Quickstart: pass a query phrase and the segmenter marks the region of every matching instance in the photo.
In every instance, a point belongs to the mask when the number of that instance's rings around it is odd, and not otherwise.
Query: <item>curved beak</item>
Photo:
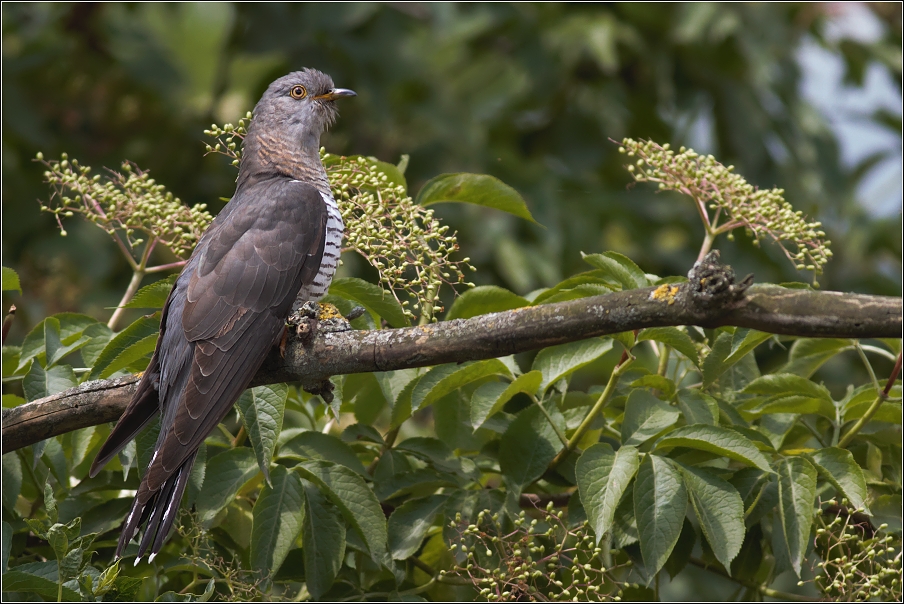
[[[313,97],[314,100],[327,101],[333,101],[339,98],[346,97],[352,97],[357,96],[355,92],[349,89],[339,88],[335,88],[322,95],[320,95]]]

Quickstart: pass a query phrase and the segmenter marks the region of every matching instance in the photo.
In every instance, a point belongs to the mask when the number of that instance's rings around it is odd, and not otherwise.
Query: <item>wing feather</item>
[[[319,269],[324,250],[327,216],[326,203],[313,186],[279,177],[251,182],[240,190],[208,230],[170,294],[155,357],[160,362],[159,381],[161,428],[153,458],[145,473],[118,548],[121,552],[141,523],[148,522],[148,531],[155,534],[142,540],[142,551],[153,541],[152,553],[158,551],[171,525],[174,506],[178,506],[194,457],[202,442],[231,409],[282,334],[289,311],[300,289],[312,283]]]

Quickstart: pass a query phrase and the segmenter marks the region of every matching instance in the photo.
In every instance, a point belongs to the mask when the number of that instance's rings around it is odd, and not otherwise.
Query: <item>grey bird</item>
[[[318,300],[326,293],[338,263],[344,226],[319,155],[321,133],[338,117],[334,100],[355,95],[353,91],[335,87],[329,76],[308,68],[273,81],[255,108],[244,144],[235,194],[205,232],[174,285],[163,308],[157,347],[132,399],[94,461],[90,473],[92,477],[160,412],[162,429],[121,533],[115,557],[120,557],[141,526],[145,525],[136,562],[149,550],[152,560],[162,547],[173,524],[199,447],[227,414],[286,330],[286,320],[296,300]]]

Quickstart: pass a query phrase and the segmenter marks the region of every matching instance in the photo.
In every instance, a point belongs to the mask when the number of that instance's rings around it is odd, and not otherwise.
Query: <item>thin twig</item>
[[[893,369],[884,389],[879,393],[877,397],[864,414],[855,424],[839,441],[838,446],[842,448],[846,447],[851,441],[872,418],[879,409],[883,403],[887,400],[892,387],[897,379],[900,373],[902,365],[902,355],[899,353]]]

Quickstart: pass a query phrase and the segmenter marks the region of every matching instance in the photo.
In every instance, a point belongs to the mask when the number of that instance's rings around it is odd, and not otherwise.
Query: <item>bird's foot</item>
[[[361,316],[366,310],[362,307],[354,307],[348,316],[343,316],[340,310],[335,305],[327,303],[318,303],[309,301],[305,303],[289,316],[288,324],[296,327],[296,336],[305,344],[310,343],[318,331],[328,333],[348,331],[352,329],[350,321]]]

